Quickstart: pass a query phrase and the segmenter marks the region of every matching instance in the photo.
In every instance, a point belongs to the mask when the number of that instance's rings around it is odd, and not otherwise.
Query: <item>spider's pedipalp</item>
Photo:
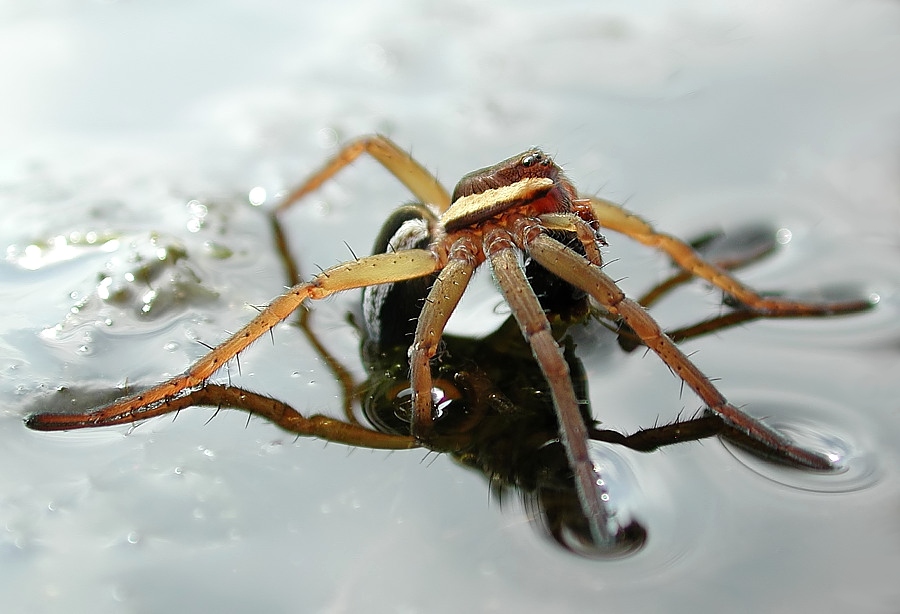
[[[539,216],[544,227],[551,230],[564,230],[575,234],[585,250],[585,257],[592,263],[598,266],[602,266],[603,262],[600,248],[607,245],[606,240],[601,234],[578,215],[571,213],[550,213]]]

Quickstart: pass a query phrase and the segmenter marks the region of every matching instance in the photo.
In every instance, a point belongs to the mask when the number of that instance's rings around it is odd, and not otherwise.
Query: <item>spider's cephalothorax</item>
[[[441,215],[440,222],[446,232],[472,228],[478,224],[499,217],[505,212],[514,211],[521,215],[536,216],[547,213],[570,213],[576,193],[574,188],[551,158],[538,149],[532,149],[492,166],[469,173],[460,180],[454,190],[450,208]]]
[[[207,383],[208,378],[259,337],[292,314],[304,301],[355,288],[370,288],[364,303],[369,316],[397,313],[398,326],[377,326],[380,336],[404,339],[410,328],[404,322],[416,318],[408,353],[412,399],[408,436],[378,432],[351,420],[318,419],[279,415],[278,424],[295,432],[353,445],[395,449],[427,445],[434,432],[435,406],[432,363],[446,324],[477,266],[486,260],[546,382],[578,500],[594,543],[613,550],[628,539],[632,525],[625,526],[609,506],[605,482],[590,459],[589,434],[567,364],[544,310],[552,305],[540,302],[523,268],[523,260],[541,268],[541,277],[585,292],[604,317],[620,324],[634,340],[650,349],[698,395],[709,413],[756,451],[802,467],[831,469],[832,458],[825,452],[807,450],[732,405],[661,329],[641,303],[628,298],[601,268],[602,231],[617,232],[666,253],[684,273],[705,280],[723,291],[737,311],[731,323],[755,318],[825,316],[864,310],[872,306],[865,300],[824,303],[809,303],[761,295],[739,282],[721,266],[706,260],[687,243],[656,230],[639,217],[604,199],[580,196],[553,161],[537,148],[463,177],[451,197],[434,176],[385,136],[372,136],[353,141],[285,198],[275,213],[278,230],[277,215],[314,190],[363,153],[370,154],[410,189],[418,201],[393,217],[373,255],[331,267],[308,282],[298,283],[274,300],[249,323],[189,367],[182,375],[97,409],[77,415],[37,413],[27,419],[34,429],[56,430],[131,422],[177,409]],[[421,310],[417,305],[428,289]]]

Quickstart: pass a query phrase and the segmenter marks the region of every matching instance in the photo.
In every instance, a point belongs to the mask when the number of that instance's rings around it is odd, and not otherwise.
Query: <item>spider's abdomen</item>
[[[363,289],[363,315],[367,346],[376,349],[400,345],[409,345],[421,310],[421,304],[436,276],[432,275],[405,281],[369,286]],[[382,227],[373,247],[372,254],[388,253],[411,249],[426,249],[431,241],[431,228],[435,221],[433,213],[423,205],[416,203],[402,206],[394,211]]]

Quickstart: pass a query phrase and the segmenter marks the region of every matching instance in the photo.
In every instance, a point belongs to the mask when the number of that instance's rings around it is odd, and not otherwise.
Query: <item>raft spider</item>
[[[646,221],[604,198],[581,196],[550,156],[535,148],[462,177],[451,196],[431,173],[386,137],[375,135],[354,140],[282,201],[278,211],[286,210],[366,152],[409,188],[419,202],[402,208],[391,219],[386,251],[334,266],[274,299],[253,320],[173,379],[80,415],[38,413],[28,418],[28,427],[41,430],[58,430],[123,423],[166,412],[181,398],[203,386],[215,372],[307,301],[354,288],[366,288],[363,309],[381,313],[385,298],[394,284],[422,278],[430,283],[408,353],[412,394],[409,437],[387,434],[345,421],[331,419],[297,427],[297,431],[344,443],[382,448],[408,448],[428,441],[436,416],[431,366],[448,319],[456,307],[477,267],[489,260],[495,278],[548,383],[563,444],[574,479],[578,497],[596,543],[613,547],[625,531],[609,508],[604,483],[589,455],[588,434],[570,378],[568,367],[547,316],[524,271],[522,259],[534,261],[554,277],[589,295],[606,316],[622,323],[698,395],[708,410],[730,428],[742,433],[764,453],[799,466],[822,470],[831,468],[829,456],[797,446],[790,439],[732,405],[673,342],[640,303],[629,298],[603,270],[601,249],[606,243],[601,231],[617,232],[668,255],[680,269],[719,288],[750,317],[804,317],[849,313],[871,307],[867,301],[812,303],[763,296],[741,283],[723,268],[705,260],[685,242],[653,229]]]

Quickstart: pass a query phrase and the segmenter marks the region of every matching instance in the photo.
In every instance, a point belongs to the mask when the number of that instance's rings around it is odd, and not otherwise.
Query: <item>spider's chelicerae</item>
[[[294,427],[299,432],[353,445],[398,449],[428,442],[436,419],[432,366],[444,328],[478,266],[489,260],[496,280],[548,384],[563,445],[574,479],[578,498],[596,544],[614,545],[626,529],[608,507],[605,483],[589,455],[588,434],[566,362],[543,307],[523,269],[523,254],[552,276],[589,295],[605,316],[618,321],[654,353],[699,396],[709,412],[763,453],[796,465],[823,470],[833,465],[828,455],[797,446],[787,437],[733,406],[665,333],[640,303],[628,298],[602,268],[601,247],[607,245],[601,231],[615,231],[666,253],[680,269],[721,289],[738,306],[741,318],[827,316],[870,308],[868,301],[813,303],[760,296],[723,269],[707,261],[685,242],[653,229],[647,222],[610,201],[580,195],[552,159],[536,148],[462,177],[451,196],[432,174],[384,136],[370,136],[352,142],[282,201],[278,211],[284,211],[365,152],[373,157],[410,189],[420,202],[402,207],[390,220],[385,252],[334,266],[276,298],[249,323],[173,379],[81,415],[38,413],[27,419],[31,429],[60,430],[129,422],[181,408],[180,400],[206,385],[207,379],[249,345],[292,314],[304,301],[355,288],[364,288],[364,312],[385,316],[385,300],[403,300],[392,289],[409,280],[423,279],[430,284],[408,352],[412,398],[409,437],[386,434],[350,421],[326,419]]]

